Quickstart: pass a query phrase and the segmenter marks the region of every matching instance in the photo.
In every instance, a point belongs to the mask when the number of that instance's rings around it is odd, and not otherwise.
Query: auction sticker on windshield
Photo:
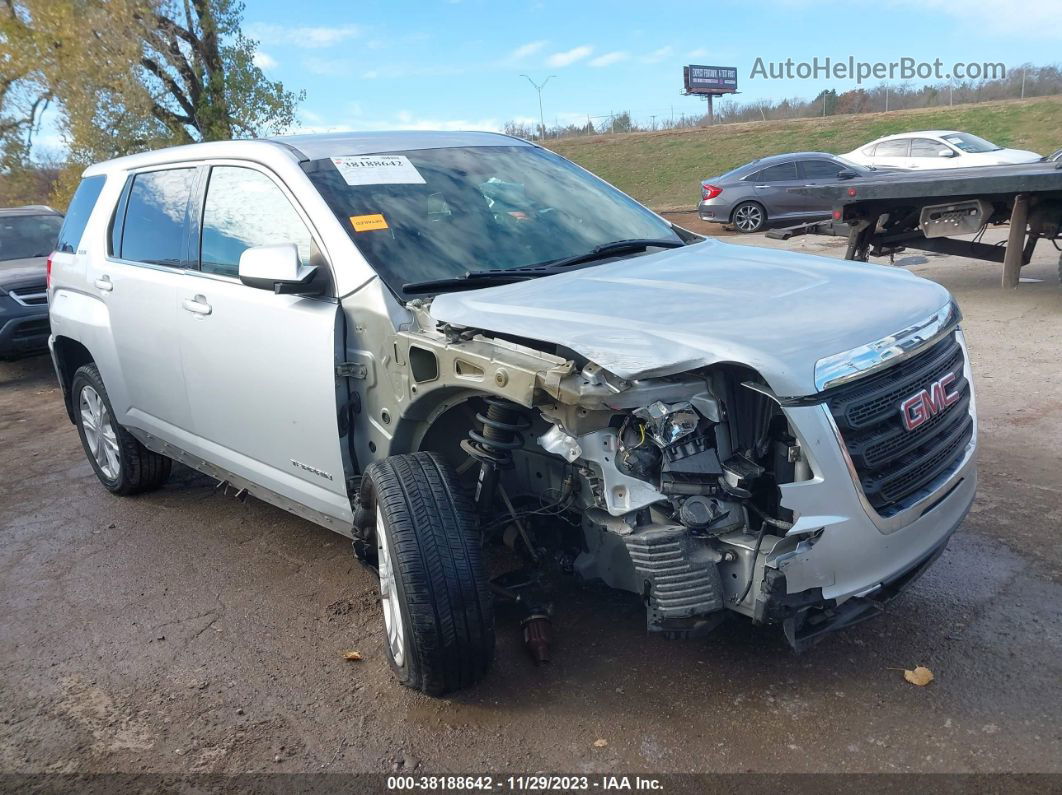
[[[389,228],[385,218],[382,214],[370,214],[368,215],[351,216],[349,219],[356,233],[373,230],[385,229]]]
[[[425,184],[425,180],[407,157],[400,155],[364,155],[331,158],[333,163],[339,171],[347,185],[410,184]]]

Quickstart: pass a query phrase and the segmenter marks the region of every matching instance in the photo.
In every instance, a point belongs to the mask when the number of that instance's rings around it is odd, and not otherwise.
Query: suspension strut
[[[476,413],[476,420],[481,423],[481,431],[470,430],[467,438],[461,442],[462,449],[471,457],[481,464],[475,494],[475,502],[481,517],[488,518],[493,510],[495,497],[501,470],[513,468],[512,451],[523,446],[524,440],[522,432],[528,429],[531,423],[524,409],[511,401],[498,397],[485,397],[486,413]]]

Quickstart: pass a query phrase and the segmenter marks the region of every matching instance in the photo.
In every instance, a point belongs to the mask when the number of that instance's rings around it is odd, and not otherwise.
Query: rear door
[[[122,402],[116,392],[111,401],[121,424],[142,429],[183,448],[191,434],[191,415],[183,381],[176,311],[177,289],[191,260],[188,236],[190,204],[200,170],[194,166],[138,172],[129,176],[115,212],[108,256],[101,259],[93,258],[88,275],[88,288],[106,304],[118,361],[127,392]]]
[[[238,279],[239,257],[250,246],[295,242],[304,263],[326,267],[317,238],[293,197],[271,174],[251,164],[212,164],[196,219],[197,265],[177,292],[177,310],[183,370],[201,457],[274,493],[349,524],[352,519],[337,419],[337,325],[343,321],[334,297],[303,298],[245,286]]]
[[[796,187],[803,184],[799,177],[797,166],[795,160],[766,167],[745,179],[752,184],[755,197],[766,209],[768,217],[773,219],[799,214],[801,205],[798,196],[789,192],[789,188]]]
[[[876,166],[905,170],[912,168],[909,156],[910,139],[905,138],[882,141],[878,143],[871,161]]]

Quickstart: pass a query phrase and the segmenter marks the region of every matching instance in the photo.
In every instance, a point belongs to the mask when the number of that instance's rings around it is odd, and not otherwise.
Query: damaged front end
[[[765,561],[780,548],[793,525],[793,513],[781,505],[779,484],[811,478],[810,468],[777,402],[767,395],[755,372],[733,365],[639,382],[624,382],[589,364],[559,384],[555,402],[538,406],[551,428],[537,439],[542,448],[568,456],[584,488],[581,526],[586,547],[573,562],[578,574],[639,595],[646,601],[648,630],[679,636],[701,635],[715,627],[730,610],[763,622],[773,617],[764,585]]]
[[[474,494],[485,540],[516,562],[494,580],[495,592],[525,609],[524,630],[538,660],[548,658],[548,622],[552,604],[543,584],[551,573],[573,574],[639,595],[646,605],[648,630],[678,638],[708,633],[728,615],[739,614],[758,624],[780,624],[793,648],[802,649],[828,633],[874,614],[937,557],[970,506],[975,485],[975,415],[965,345],[953,314],[903,362],[802,398],[779,399],[756,369],[730,362],[702,366],[683,373],[624,379],[567,348],[435,322],[421,306],[414,329],[399,333],[395,362],[409,362],[411,403],[404,418],[418,420],[409,445],[447,454]],[[947,415],[909,436],[897,433],[896,399],[944,377],[959,397]]]

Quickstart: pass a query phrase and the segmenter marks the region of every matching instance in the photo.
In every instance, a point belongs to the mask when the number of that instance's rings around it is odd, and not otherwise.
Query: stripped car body
[[[355,539],[355,549],[370,556],[378,529],[360,477],[376,462],[429,450],[440,456],[474,496],[481,540],[518,563],[494,582],[496,592],[548,613],[542,583],[554,572],[574,573],[642,596],[649,629],[680,636],[701,635],[735,612],[761,623],[780,623],[796,648],[874,611],[937,556],[968,510],[974,494],[975,405],[958,310],[945,289],[905,272],[778,251],[724,245],[678,229],[572,164],[521,140],[480,133],[401,133],[302,137],[196,145],[112,161],[86,170],[100,197],[74,252],[53,255],[51,347],[72,419],[78,419],[71,384],[77,367],[92,361],[106,387],[116,420],[145,447]],[[469,276],[416,283],[393,265],[397,254],[419,260],[421,223],[443,241],[464,208],[445,193],[470,171],[496,162],[501,173],[513,163],[613,203],[581,202],[579,213],[608,213],[655,236],[613,245],[545,271],[483,272],[484,287]],[[239,167],[267,176],[283,193],[307,228],[314,252],[291,281],[263,284],[245,273],[246,244],[237,276],[207,271],[211,192],[218,170]],[[122,226],[130,224],[138,176],[191,168],[183,261],[147,264],[122,256]],[[508,239],[531,234],[537,222],[582,231],[596,219],[556,220],[562,210],[529,200],[511,171],[473,183]],[[899,405],[948,376],[953,401],[917,429],[904,431]],[[380,168],[369,154],[406,181],[391,195],[339,169]],[[402,240],[403,223],[417,225],[416,246]],[[389,204],[385,213],[357,204],[366,197]],[[276,245],[261,245],[260,256],[281,256]]]

